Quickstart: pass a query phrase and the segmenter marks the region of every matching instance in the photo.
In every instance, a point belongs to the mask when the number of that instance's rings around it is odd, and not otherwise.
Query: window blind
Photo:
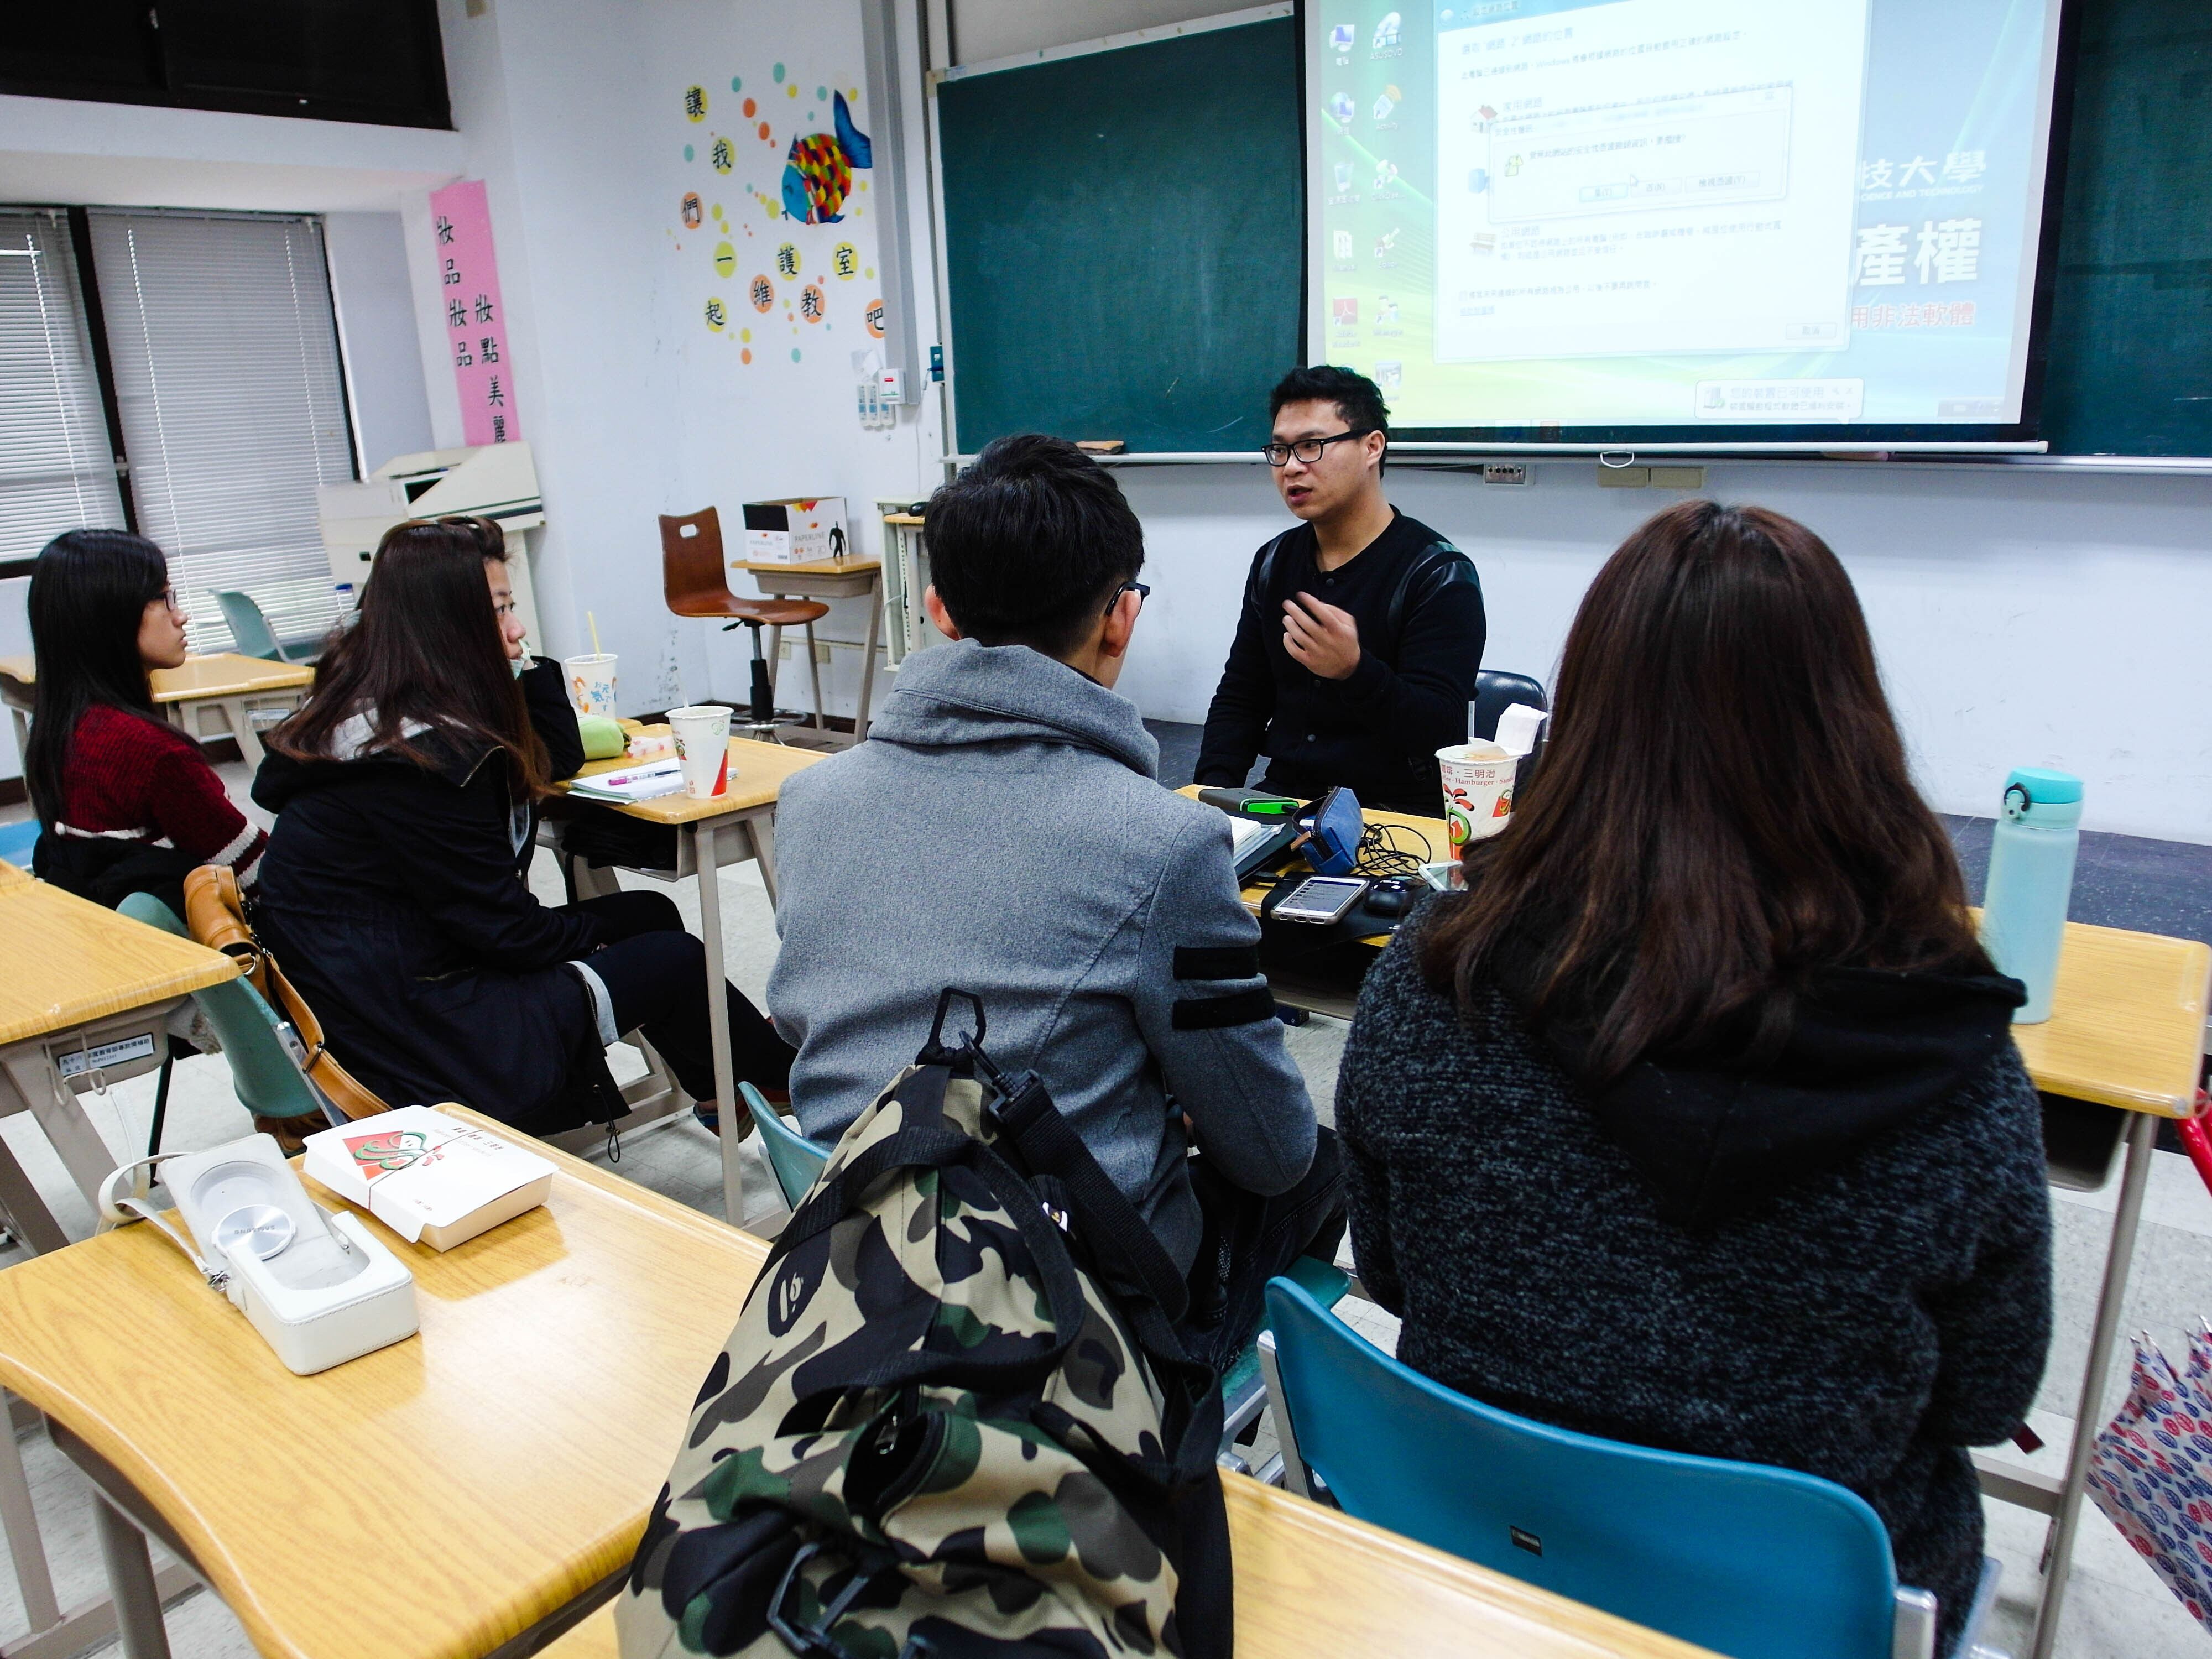
[[[66,216],[61,211],[0,210],[0,560],[32,558],[55,534],[76,527],[119,528],[125,521]]]
[[[188,640],[197,652],[229,650],[233,641],[213,592],[242,589],[258,602],[280,639],[321,634],[341,612],[318,526],[315,487],[356,477],[320,222],[311,217],[94,210],[91,219],[94,260],[139,528],[170,554],[172,582],[188,614]]]

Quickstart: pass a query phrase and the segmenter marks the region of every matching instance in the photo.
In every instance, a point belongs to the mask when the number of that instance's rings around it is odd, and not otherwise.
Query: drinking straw
[[[587,609],[587,622],[592,636],[594,654],[604,654],[600,644],[596,624],[595,615]]]

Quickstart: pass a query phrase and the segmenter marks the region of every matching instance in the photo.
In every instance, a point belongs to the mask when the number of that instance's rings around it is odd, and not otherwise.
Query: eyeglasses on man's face
[[[1147,584],[1133,580],[1125,582],[1115,589],[1109,599],[1103,614],[1110,615],[1117,605],[1121,595],[1126,592],[1134,592],[1139,598],[1139,609],[1152,590]]]
[[[1352,428],[1325,437],[1303,439],[1289,442],[1275,441],[1264,446],[1261,453],[1271,466],[1279,469],[1294,459],[1303,465],[1314,465],[1321,460],[1328,446],[1350,439],[1363,437],[1379,428]]]

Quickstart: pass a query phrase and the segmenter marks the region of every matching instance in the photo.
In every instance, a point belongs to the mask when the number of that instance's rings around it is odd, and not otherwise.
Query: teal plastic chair
[[[0,860],[27,871],[31,866],[33,849],[40,831],[36,819],[25,819],[0,825]]]
[[[284,663],[312,663],[317,654],[311,649],[291,651],[278,641],[258,605],[250,595],[240,591],[216,590],[214,593],[230,629],[237,653],[249,657]]]
[[[1898,1585],[1887,1534],[1871,1507],[1844,1486],[1794,1470],[1680,1454],[1599,1438],[1523,1419],[1440,1386],[1366,1341],[1288,1279],[1267,1286],[1270,1330],[1260,1341],[1289,1486],[1310,1497],[1310,1472],[1346,1512],[1530,1583],[1739,1659],[1929,1659],[1936,1638],[1936,1597]],[[1996,1590],[1996,1562],[1986,1562],[1980,1594],[1956,1653],[1965,1659]],[[1601,1391],[1606,1377],[1581,1379]]]
[[[222,1045],[222,1058],[228,1063],[237,1098],[255,1115],[280,1118],[316,1116],[316,1129],[330,1122],[319,1097],[301,1072],[277,1032],[278,1018],[249,981],[240,977],[191,994]],[[128,895],[118,907],[118,914],[180,937],[190,937],[185,926],[159,899],[143,892]],[[158,1089],[155,1138],[158,1141],[161,1109],[166,1099],[167,1066]]]
[[[805,1139],[793,1124],[784,1120],[751,1083],[740,1081],[739,1091],[763,1138],[763,1150],[789,1209],[796,1212],[835,1148]]]

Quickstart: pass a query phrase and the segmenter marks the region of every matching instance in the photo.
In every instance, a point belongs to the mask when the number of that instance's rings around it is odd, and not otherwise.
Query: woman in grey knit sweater
[[[1805,1469],[1864,1496],[1888,1527],[1900,1580],[1938,1594],[1948,1654],[1970,1603],[1982,1550],[1982,1512],[1966,1447],[2004,1440],[2033,1401],[2050,1335],[2050,1223],[2037,1099],[2008,1032],[2021,988],[1996,974],[1975,938],[1948,838],[1914,790],[1849,578],[1816,536],[1779,514],[1694,501],[1663,512],[1633,535],[1595,579],[1565,644],[1549,750],[1504,834],[1469,848],[1467,894],[1440,896],[1408,923],[1366,980],[1340,1077],[1337,1122],[1351,1169],[1351,1233],[1365,1287],[1404,1321],[1399,1358],[1442,1382],[1511,1412],[1613,1439]]]

